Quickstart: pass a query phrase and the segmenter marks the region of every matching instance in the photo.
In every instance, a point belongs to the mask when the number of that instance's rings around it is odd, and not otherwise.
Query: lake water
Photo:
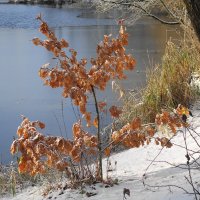
[[[54,30],[59,38],[66,38],[72,47],[78,51],[79,58],[95,56],[96,44],[103,39],[103,35],[112,33],[113,35],[117,34],[119,28],[113,19],[93,19],[76,17],[88,11],[77,9],[63,9],[38,6],[1,4],[0,7],[0,104],[0,132],[1,136],[0,143],[0,161],[5,163],[9,161],[11,157],[9,153],[10,144],[16,135],[16,130],[21,121],[20,115],[22,114],[28,117],[32,120],[39,120],[45,122],[46,126],[45,133],[52,135],[70,135],[72,123],[76,120],[70,101],[61,98],[61,90],[46,87],[38,76],[38,68],[51,60],[52,56],[50,53],[39,47],[35,47],[31,41],[33,37],[41,36],[37,30],[39,25],[35,18],[41,12],[44,18]],[[168,38],[175,35],[174,27],[165,26],[149,18],[138,21],[135,25],[127,28],[130,36],[127,51],[135,56],[137,63],[135,71],[127,73],[129,80],[122,82],[123,87],[127,89],[137,89],[142,87],[145,83],[145,72],[150,63],[155,63],[160,62],[161,56],[164,51],[165,44]],[[110,103],[118,104],[116,96],[111,93],[111,86],[109,85],[105,93],[98,96],[98,100],[106,99],[109,105]],[[61,110],[63,101],[64,107],[64,119],[67,129],[67,134],[65,131]],[[109,122],[109,116],[103,117],[103,126]],[[90,102],[91,110],[94,104]],[[76,107],[75,112],[77,113]]]

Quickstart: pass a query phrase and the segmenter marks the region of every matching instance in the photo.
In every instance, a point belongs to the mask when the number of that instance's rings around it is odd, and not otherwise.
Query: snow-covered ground
[[[193,195],[186,193],[183,189],[187,190],[190,193],[194,193],[191,186],[186,179],[189,175],[186,163],[187,162],[186,155],[185,145],[183,137],[183,133],[179,132],[171,141],[175,144],[170,148],[163,148],[154,144],[155,143],[136,149],[131,149],[114,155],[110,157],[112,171],[109,172],[109,176],[118,180],[118,184],[111,187],[105,184],[98,184],[91,186],[86,186],[83,190],[86,192],[96,194],[93,196],[87,197],[86,193],[82,194],[81,190],[61,189],[51,192],[45,197],[41,196],[45,189],[42,187],[36,186],[25,189],[14,197],[9,196],[1,199],[4,200],[43,200],[50,199],[65,200],[72,199],[79,200],[77,199],[106,200],[123,200],[123,190],[125,188],[130,190],[130,196],[126,196],[127,200],[183,200],[191,200],[195,199]],[[200,137],[198,137],[196,133],[192,132],[194,138],[191,137],[189,132],[187,130],[187,143],[189,151],[194,157],[198,158],[199,153],[193,154],[195,152],[200,150],[200,149],[195,140],[200,142]],[[200,133],[200,102],[197,102],[193,109],[193,116],[190,120],[191,125],[197,133]],[[200,185],[200,176],[199,169],[192,170],[192,180],[196,188],[199,189]],[[147,168],[153,159],[157,156],[160,151],[162,151],[148,169]],[[195,164],[190,167],[195,168]],[[144,186],[143,181],[145,181],[146,186]],[[154,187],[150,187],[146,185],[156,186]],[[106,167],[106,163],[104,160],[104,164]],[[173,167],[177,165],[180,167]],[[182,187],[182,189],[177,187]],[[160,186],[162,187],[155,187]]]

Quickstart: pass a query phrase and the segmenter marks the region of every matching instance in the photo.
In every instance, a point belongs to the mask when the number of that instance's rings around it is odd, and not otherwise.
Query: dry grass
[[[160,65],[150,66],[150,69],[147,73],[147,84],[145,88],[141,91],[139,95],[134,93],[129,93],[125,95],[124,100],[123,106],[124,114],[122,115],[120,120],[126,123],[130,121],[133,117],[138,116],[142,119],[144,123],[154,122],[156,114],[160,112],[162,108],[173,108],[180,104],[189,107],[196,97],[196,92],[194,88],[190,85],[193,72],[200,74],[200,47],[199,42],[191,25],[191,23],[187,15],[183,2],[180,0],[176,1],[168,0],[164,2],[177,19],[182,22],[181,26],[182,30],[181,36],[179,35],[176,37],[180,38],[180,42],[173,43],[172,41],[168,41],[166,45],[166,49],[164,54]]]
[[[195,89],[191,85],[192,73],[200,71],[199,62],[200,64],[200,52],[198,48],[198,43],[194,42],[194,36],[193,39],[184,38],[178,45],[170,41],[167,43],[165,52],[163,56],[162,61],[160,66],[151,67],[147,74],[147,84],[145,88],[140,92],[140,98],[134,98],[132,94],[127,95],[124,101],[124,113],[122,116],[122,120],[126,122],[131,120],[134,116],[138,116],[142,118],[144,122],[154,122],[156,114],[160,112],[162,108],[175,108],[179,104],[189,107],[196,97],[196,93]],[[193,34],[189,34],[190,37]]]
[[[46,174],[42,175],[37,175],[33,177],[27,174],[20,174],[18,171],[17,166],[16,164],[13,164],[9,165],[0,165],[0,198],[6,195],[10,194],[11,196],[15,196],[16,193],[21,191],[25,188],[38,185],[43,185],[45,189],[48,188],[53,185],[63,181],[65,177],[66,177],[64,173],[59,172],[55,170],[51,170],[49,169]]]
[[[146,116],[144,120],[151,121],[155,118],[156,113],[160,112],[162,107],[170,107],[174,108],[179,104],[181,104],[188,107],[192,103],[195,98],[195,93],[194,89],[190,86],[192,72],[194,71],[197,65],[195,56],[193,54],[192,50],[187,46],[183,46],[179,47],[172,43],[173,42],[168,42],[165,54],[162,61],[161,67],[157,67],[148,74],[148,79],[147,86],[144,90],[142,94],[143,110]]]
[[[31,177],[27,175],[21,174],[18,172],[17,167],[16,165],[12,164],[10,165],[0,165],[0,197],[5,195],[10,194],[13,196],[15,195],[17,191],[21,191],[25,187],[34,185],[39,182],[39,177]]]

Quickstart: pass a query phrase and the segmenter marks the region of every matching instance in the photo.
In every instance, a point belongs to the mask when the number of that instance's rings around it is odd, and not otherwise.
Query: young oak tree
[[[39,76],[44,80],[44,84],[56,89],[59,87],[63,89],[62,96],[65,98],[71,98],[74,105],[78,106],[87,123],[87,127],[93,125],[97,128],[97,144],[99,161],[98,172],[100,180],[102,177],[102,156],[100,128],[99,108],[96,93],[97,90],[105,90],[108,82],[112,79],[122,79],[126,78],[123,70],[132,70],[135,66],[135,59],[130,54],[126,54],[125,47],[128,43],[128,35],[123,25],[121,25],[118,37],[116,39],[109,36],[105,35],[103,41],[97,45],[97,57],[90,60],[90,61],[84,58],[79,61],[77,58],[77,52],[73,49],[69,49],[69,43],[64,39],[59,40],[49,28],[46,22],[42,20],[41,16],[36,17],[41,23],[39,31],[47,37],[43,41],[38,38],[33,38],[33,43],[43,47],[50,51],[57,60],[58,64],[52,68],[45,65],[39,69]],[[93,95],[96,109],[96,117],[92,119],[91,113],[87,111],[88,98],[91,93]],[[91,67],[87,71],[86,66],[89,61],[90,63]]]
[[[38,127],[42,129],[46,126],[41,122],[37,121],[31,122],[28,118],[24,117],[22,122],[17,131],[18,138],[11,144],[11,154],[20,152],[21,156],[19,160],[18,168],[21,173],[28,173],[32,175],[39,173],[45,173],[48,168],[54,168],[66,172],[71,181],[76,182],[82,180],[86,181],[103,180],[102,159],[103,152],[108,157],[113,146],[119,143],[129,148],[137,148],[145,144],[149,144],[152,139],[158,144],[168,147],[172,146],[169,139],[165,137],[160,138],[155,135],[157,130],[168,130],[175,134],[178,127],[187,126],[186,120],[182,121],[182,116],[186,116],[190,113],[185,107],[179,106],[172,114],[164,110],[161,114],[156,116],[155,125],[143,125],[138,117],[134,119],[119,130],[112,133],[110,142],[106,148],[102,149],[102,145],[100,129],[100,112],[105,108],[106,102],[98,102],[96,96],[96,91],[105,89],[110,79],[122,79],[126,78],[123,70],[132,70],[135,66],[135,60],[131,55],[126,54],[125,47],[128,43],[128,35],[124,26],[121,24],[118,37],[113,39],[109,36],[105,35],[103,41],[97,45],[97,58],[92,58],[89,62],[91,66],[87,71],[86,66],[88,61],[84,58],[79,61],[77,58],[77,52],[73,49],[69,49],[69,43],[64,39],[58,39],[55,35],[49,28],[46,22],[42,20],[41,16],[36,17],[40,22],[40,32],[46,36],[45,41],[34,37],[33,42],[36,46],[41,46],[53,53],[58,62],[56,66],[50,67],[47,65],[42,66],[39,71],[39,75],[44,81],[45,85],[55,88],[63,88],[62,96],[66,98],[71,98],[74,105],[78,106],[88,126],[95,126],[97,129],[97,137],[84,130],[80,120],[72,126],[73,140],[65,139],[61,137],[49,136],[45,136],[38,131]],[[88,98],[91,94],[93,95],[96,109],[96,115],[93,120],[92,115],[87,109]],[[118,118],[122,111],[114,105],[109,110],[112,117]],[[95,170],[92,168],[96,165]]]

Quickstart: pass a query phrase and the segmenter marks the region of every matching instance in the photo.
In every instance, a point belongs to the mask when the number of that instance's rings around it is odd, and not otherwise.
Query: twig
[[[59,130],[61,136],[63,137],[62,130],[57,117],[55,113],[53,112],[52,112],[54,117],[56,120]]]
[[[193,161],[192,165],[193,163],[197,163],[195,164],[199,167],[196,169],[199,169],[200,165],[194,157],[190,154],[190,157],[192,157]]]
[[[187,178],[189,177],[184,176],[186,180],[187,180],[190,185],[194,184]],[[198,195],[200,195],[199,191],[195,188],[194,189]]]
[[[147,167],[143,176],[145,176],[145,175],[147,171],[153,163],[158,157],[161,153],[165,147],[166,146],[163,146],[158,153]],[[170,142],[175,135],[174,135],[169,139],[169,143]]]
[[[198,142],[195,137],[194,137],[189,129],[190,128],[186,128],[188,131],[190,135],[194,140],[198,147],[200,148],[200,146]]]
[[[200,137],[200,134],[196,132],[193,128],[189,127],[187,128],[191,130],[199,137]]]
[[[187,169],[189,168],[183,167],[180,166],[183,165],[185,166],[187,164],[182,164],[176,165],[171,163],[167,161],[155,161],[153,162],[162,163],[166,163],[172,166],[173,166],[173,168]],[[191,168],[191,169],[195,170],[199,170],[199,167],[193,168],[195,167]],[[152,160],[147,160],[150,161]]]
[[[73,111],[75,117],[78,122],[78,118],[76,114],[72,100],[71,98],[70,100]]]
[[[147,186],[151,188],[157,188],[155,187],[159,188],[168,187],[173,187],[178,188],[182,190],[187,194],[192,194],[193,196],[194,193],[189,192],[185,189],[183,187],[171,184],[167,185],[160,185],[158,186],[154,185],[156,186],[150,185],[145,183],[145,186]]]
[[[190,157],[188,153],[188,150],[186,138],[186,127],[185,130],[183,134],[183,136],[185,144],[186,150],[186,154],[187,162],[188,170],[190,181],[188,181],[192,187],[195,197],[196,200],[198,200],[197,197],[196,190],[194,186],[191,174],[190,163],[189,164],[190,158]]]
[[[66,138],[68,138],[68,135],[66,126],[64,118],[64,111],[63,100],[61,100],[61,106],[62,118],[65,131],[66,135]]]
[[[177,17],[167,6],[164,2],[165,1],[161,0],[160,1],[169,14],[176,19],[177,19]]]
[[[174,143],[173,141],[172,143],[173,145],[179,147],[183,149],[185,149],[185,147],[179,144]],[[197,153],[197,152],[191,149],[188,149],[188,151],[191,151],[193,153]]]
[[[159,21],[164,24],[175,25],[180,24],[180,22],[176,21],[170,21],[172,22],[166,21],[160,18],[155,15],[152,14],[142,7],[134,2],[135,3],[124,3],[123,1],[119,2],[112,1],[102,0],[103,2],[108,3],[119,5],[127,6],[131,7],[135,7],[135,8],[139,9],[149,16]]]
[[[181,148],[185,149],[185,147],[181,145],[171,142],[173,145]],[[187,150],[190,151],[194,153],[198,153],[194,151],[195,150],[189,149]]]

